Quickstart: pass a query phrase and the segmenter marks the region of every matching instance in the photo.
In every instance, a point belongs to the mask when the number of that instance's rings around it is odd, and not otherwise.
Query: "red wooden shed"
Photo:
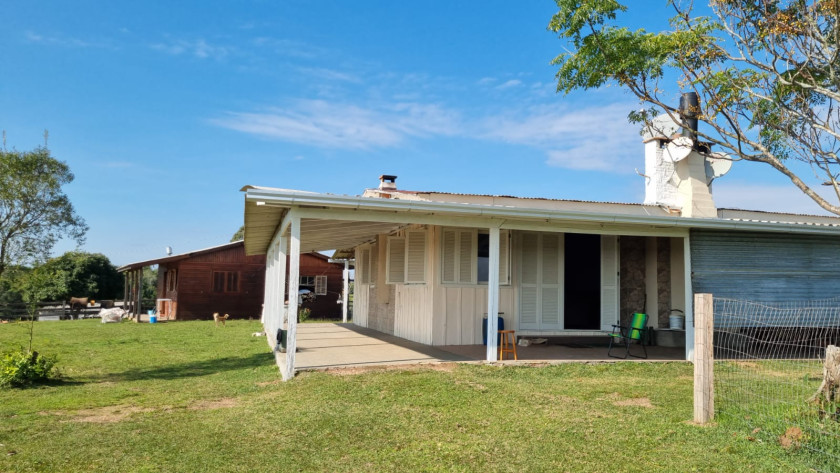
[[[125,301],[136,301],[142,268],[158,264],[157,297],[158,320],[211,320],[214,313],[229,314],[231,318],[260,318],[265,287],[265,255],[247,256],[244,250],[244,240],[186,253],[133,263],[117,268],[121,272],[127,272]],[[342,265],[330,263],[328,257],[317,253],[301,255],[300,288],[309,290],[316,295],[313,301],[304,303],[301,307],[310,307],[313,317],[324,318],[341,318],[341,307],[338,303],[342,288]],[[129,311],[135,314],[139,312],[140,302],[128,302]]]

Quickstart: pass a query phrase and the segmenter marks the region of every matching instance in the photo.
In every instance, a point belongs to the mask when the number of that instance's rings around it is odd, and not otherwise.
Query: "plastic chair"
[[[610,335],[610,342],[608,352],[608,356],[615,358],[626,359],[628,355],[637,358],[647,359],[648,356],[643,342],[643,338],[650,328],[646,327],[648,315],[644,313],[634,313],[630,326],[628,327],[617,325],[613,325],[613,331]],[[635,355],[631,353],[630,346],[633,341],[638,341],[643,350],[644,356]],[[611,354],[615,343],[621,343],[625,349],[624,357]]]

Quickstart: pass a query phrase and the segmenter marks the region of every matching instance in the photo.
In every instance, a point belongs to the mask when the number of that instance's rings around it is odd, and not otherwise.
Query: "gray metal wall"
[[[712,293],[717,297],[721,297],[771,302],[825,299],[840,296],[840,237],[820,235],[697,230],[692,230],[690,237],[692,282],[694,293]]]

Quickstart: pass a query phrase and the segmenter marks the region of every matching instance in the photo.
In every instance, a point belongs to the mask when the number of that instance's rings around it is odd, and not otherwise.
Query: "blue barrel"
[[[149,318],[149,323],[157,323],[157,316],[155,315],[150,315]]]
[[[482,335],[483,345],[487,345],[487,330],[488,318],[484,316],[482,324]],[[498,326],[497,330],[504,330],[504,321],[503,317],[499,316],[498,319]],[[498,346],[498,334],[496,334],[496,343]]]

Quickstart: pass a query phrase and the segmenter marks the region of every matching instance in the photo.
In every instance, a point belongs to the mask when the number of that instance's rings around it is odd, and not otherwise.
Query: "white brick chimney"
[[[695,113],[697,106],[696,96],[681,99],[681,113],[686,124],[681,135],[676,132],[681,126],[666,114],[656,117],[643,133],[645,146],[645,204],[662,206],[673,211],[679,211],[681,216],[699,218],[717,218],[717,210],[712,197],[710,185],[712,178],[707,161],[707,149],[696,140],[696,127],[697,121]]]

